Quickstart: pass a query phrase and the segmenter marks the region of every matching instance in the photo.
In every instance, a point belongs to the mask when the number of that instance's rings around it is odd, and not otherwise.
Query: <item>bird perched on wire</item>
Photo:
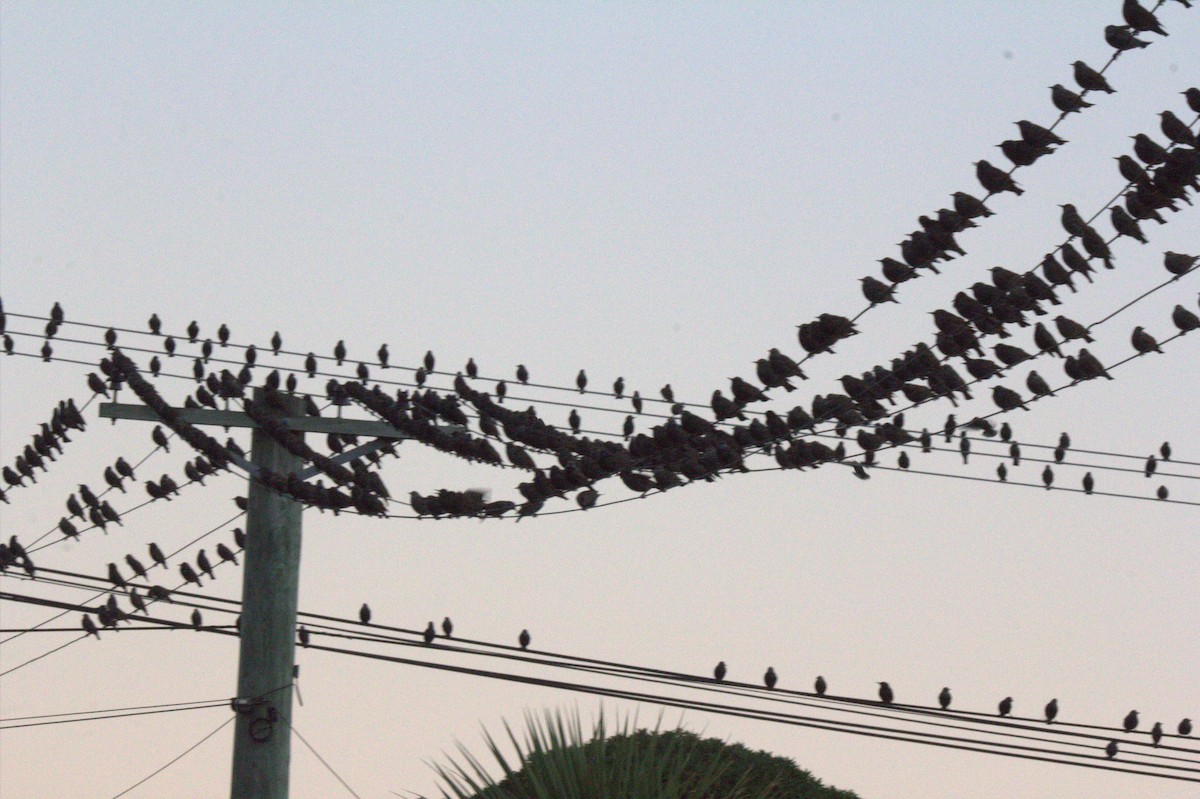
[[[713,672],[715,681],[722,682],[726,676],[727,668],[724,661],[719,661]]]
[[[1172,315],[1172,320],[1182,335],[1192,330],[1200,328],[1200,318],[1181,304],[1175,306]]]
[[[531,637],[527,629],[523,629],[518,638],[518,642],[522,650],[526,650],[531,642]]]
[[[823,676],[818,676],[814,683],[814,687],[815,693],[819,696],[824,696],[827,690],[827,684]]]
[[[777,683],[777,676],[772,666],[768,668],[764,675],[764,683],[769,690],[774,688]]]
[[[1168,151],[1143,132],[1130,137],[1134,140],[1134,151],[1138,158],[1148,165],[1153,166],[1165,163],[1169,156]]]
[[[1143,6],[1136,0],[1124,0],[1122,8],[1123,16],[1128,25],[1138,32],[1152,32],[1164,36],[1168,35],[1159,22],[1156,16],[1148,9]]]
[[[1047,723],[1053,723],[1058,714],[1059,710],[1057,699],[1055,698],[1045,705],[1044,712]]]
[[[426,644],[431,644],[436,637],[436,632],[433,621],[429,621],[427,626],[423,632],[423,639]]]
[[[1007,411],[1019,408],[1026,411],[1029,410],[1020,396],[1017,392],[1004,386],[995,386],[993,389],[993,400],[998,407],[1002,410]]]
[[[1090,343],[1095,343],[1086,329],[1083,325],[1065,316],[1059,315],[1054,321],[1059,332],[1064,340],[1082,339]]]
[[[364,603],[360,608],[359,613],[360,622],[365,625],[369,624],[372,616],[368,603]]]
[[[581,369],[576,378],[576,384],[580,394],[585,393],[586,387],[588,383],[588,379],[585,370]]]
[[[1176,276],[1176,280],[1191,270],[1196,264],[1200,260],[1200,256],[1194,256],[1182,253],[1168,251],[1164,253],[1164,266],[1167,271]]]
[[[1138,38],[1128,26],[1120,25],[1107,25],[1105,29],[1104,37],[1108,44],[1120,52],[1128,50],[1147,47],[1149,42]]]
[[[1064,115],[1079,112],[1084,108],[1093,107],[1092,103],[1086,101],[1078,94],[1068,89],[1061,84],[1056,84],[1050,87],[1052,94],[1052,102]]]
[[[1132,331],[1131,342],[1135,350],[1140,353],[1144,354],[1152,352],[1163,353],[1157,341],[1151,334],[1147,333],[1142,326],[1138,326]]]
[[[1130,711],[1125,717],[1123,721],[1123,727],[1126,732],[1130,732],[1136,729],[1139,723],[1139,716],[1136,709]]]
[[[991,194],[996,194],[1007,191],[1020,195],[1025,193],[1008,174],[986,160],[982,160],[974,163],[977,177],[981,185]]]
[[[1113,228],[1122,236],[1133,238],[1144,244],[1148,242],[1137,221],[1122,206],[1114,205],[1110,212]]]
[[[1102,73],[1098,72],[1080,59],[1072,63],[1074,70],[1074,79],[1080,87],[1088,91],[1103,91],[1110,94],[1115,92]]]
[[[1062,227],[1073,236],[1082,236],[1089,226],[1083,219],[1074,205],[1069,203],[1059,205],[1062,209],[1061,220]]]
[[[939,693],[938,700],[941,709],[945,710],[950,706],[952,699],[951,693],[949,687],[943,687],[942,691]]]
[[[880,700],[883,704],[891,704],[894,700],[894,694],[893,690],[887,682],[878,682],[879,690],[878,692]]]

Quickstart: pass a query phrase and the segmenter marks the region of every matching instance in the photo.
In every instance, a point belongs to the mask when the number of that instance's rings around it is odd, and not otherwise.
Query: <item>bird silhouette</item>
[[[423,633],[423,639],[426,644],[431,644],[434,640],[436,636],[436,632],[433,621],[429,621],[428,624]]]
[[[370,607],[367,603],[363,603],[359,610],[359,618],[361,623],[365,625],[370,623],[372,615]]]
[[[194,583],[198,586],[203,586],[199,578],[199,577],[189,563],[185,562],[180,564],[179,569],[181,575],[185,580],[187,582]]]
[[[1110,740],[1105,748],[1106,755],[1108,759],[1114,759],[1118,753],[1118,743],[1114,740]]]
[[[1167,33],[1162,27],[1155,15],[1136,0],[1124,0],[1122,10],[1125,21],[1135,30],[1141,32],[1153,32],[1166,37]]]
[[[333,352],[338,367],[342,365],[347,355],[347,349],[344,340],[339,340],[335,346]]]
[[[1047,490],[1051,488],[1054,481],[1054,472],[1048,464],[1044,469],[1041,476],[1043,482]]]
[[[518,640],[521,649],[526,650],[531,642],[531,637],[527,629],[523,629],[520,634]]]
[[[238,565],[238,561],[234,552],[224,543],[218,543],[216,547],[216,551],[219,557],[224,561],[232,562],[234,565]]]
[[[1059,710],[1057,699],[1053,699],[1046,705],[1044,710],[1047,723],[1053,723],[1058,714]]]
[[[1184,718],[1179,723],[1177,729],[1178,734],[1181,736],[1187,737],[1191,735],[1192,729],[1192,721],[1188,718]]]
[[[1010,696],[1002,699],[998,706],[998,715],[1005,717],[1011,714],[1013,706],[1013,698]]]
[[[1151,733],[1152,741],[1154,746],[1158,747],[1163,736],[1163,727],[1161,722],[1155,722],[1152,728]]]
[[[714,679],[718,682],[723,681],[727,672],[727,668],[724,661],[719,661],[714,670]]]
[[[1200,256],[1193,256],[1186,254],[1169,251],[1164,253],[1164,267],[1177,279],[1192,269],[1200,259]]]
[[[147,577],[147,571],[141,562],[131,554],[127,554],[125,557],[125,561],[136,576],[143,579]]]
[[[986,160],[975,162],[977,177],[982,186],[991,194],[996,194],[1007,191],[1020,195],[1025,193],[1008,174]]]
[[[448,616],[443,619],[442,628],[443,633],[446,638],[451,638],[454,627],[452,622]]]
[[[938,700],[941,709],[945,710],[950,706],[952,699],[951,693],[949,687],[943,687],[942,691],[939,693]]]
[[[1175,306],[1172,315],[1172,319],[1174,323],[1179,330],[1181,335],[1185,335],[1192,330],[1200,328],[1200,318],[1181,304]]]
[[[85,635],[90,635],[95,636],[97,640],[100,640],[98,630],[90,615],[86,613],[82,615],[81,623],[82,627],[85,631]]]
[[[1152,335],[1146,332],[1142,326],[1138,326],[1134,328],[1131,337],[1131,341],[1132,345],[1136,351],[1142,354],[1146,354],[1152,352],[1163,353],[1157,341]]]
[[[1054,320],[1056,326],[1060,334],[1065,340],[1082,339],[1090,343],[1094,342],[1087,330],[1083,325],[1065,316],[1059,315]]]
[[[1138,158],[1148,165],[1152,166],[1165,163],[1169,157],[1168,151],[1152,139],[1146,134],[1140,133],[1131,137],[1134,141],[1134,151]]]
[[[1065,115],[1071,113],[1077,113],[1093,105],[1082,98],[1082,96],[1066,88],[1061,84],[1056,84],[1050,87],[1053,105]]]
[[[1114,205],[1111,209],[1111,223],[1119,235],[1133,238],[1144,244],[1149,243],[1137,221],[1125,209],[1118,205]]]
[[[1091,472],[1087,472],[1082,479],[1082,484],[1085,494],[1091,495],[1094,491],[1095,483],[1094,478]]]
[[[764,683],[769,690],[773,689],[777,683],[777,675],[772,667],[768,667],[768,668],[764,675]]]
[[[125,588],[126,584],[115,563],[108,563],[108,569],[107,576],[109,581],[115,586],[119,588]]]
[[[1081,60],[1076,60],[1072,65],[1074,69],[1074,79],[1080,87],[1088,91],[1103,91],[1110,94],[1115,92],[1104,76]]]
[[[311,637],[310,632],[304,625],[300,625],[298,631],[298,639],[302,647],[308,647],[310,643]]]
[[[199,609],[193,609],[191,616],[191,623],[194,630],[199,631],[202,626],[202,616]]]
[[[878,682],[879,690],[878,692],[880,700],[883,704],[891,704],[894,700],[894,692],[887,682]]]
[[[1156,471],[1157,467],[1157,461],[1154,455],[1150,455],[1144,465],[1144,476],[1147,478],[1151,477]]]
[[[827,690],[827,684],[823,676],[818,676],[814,683],[814,687],[815,693],[819,696],[824,696]]]
[[[588,383],[588,379],[585,370],[581,369],[576,378],[576,384],[580,394],[585,393],[586,387]]]
[[[1149,42],[1137,38],[1135,34],[1129,27],[1122,25],[1107,25],[1105,29],[1105,41],[1115,49],[1121,52],[1128,50],[1147,47]]]
[[[1052,395],[1054,393],[1044,379],[1039,375],[1037,371],[1031,371],[1027,377],[1026,384],[1027,388],[1036,396]]]

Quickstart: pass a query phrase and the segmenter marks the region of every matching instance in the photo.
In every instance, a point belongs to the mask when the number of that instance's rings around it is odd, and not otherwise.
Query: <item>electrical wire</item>
[[[151,779],[177,762],[214,736],[229,724],[235,720],[236,716],[231,716],[213,730],[191,746],[186,749],[180,754],[153,772],[137,782],[128,788],[113,796],[112,799],[116,799],[129,793],[138,787]]]

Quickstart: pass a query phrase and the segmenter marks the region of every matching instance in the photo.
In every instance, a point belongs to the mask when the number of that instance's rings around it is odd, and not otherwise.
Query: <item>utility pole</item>
[[[284,448],[244,413],[198,408],[179,408],[179,417],[190,424],[254,428],[249,462],[234,458],[251,474],[247,510],[237,691],[233,705],[237,714],[230,799],[288,799],[294,661],[301,541],[302,503],[276,493],[252,478],[261,468],[306,479],[317,473],[315,468],[304,468],[304,461]],[[295,434],[307,432],[349,434],[376,439],[333,458],[341,463],[379,448],[386,440],[403,440],[409,436],[382,422],[306,416],[301,399],[276,392],[284,407],[279,419]],[[102,418],[161,421],[150,407],[103,402],[99,414]],[[255,389],[254,402],[264,399],[263,389]]]

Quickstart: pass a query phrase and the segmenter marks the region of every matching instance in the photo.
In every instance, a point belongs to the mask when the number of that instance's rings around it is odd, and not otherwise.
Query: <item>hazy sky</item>
[[[864,305],[857,281],[956,189],[980,194],[971,162],[1005,162],[995,144],[1017,135],[1013,120],[1054,121],[1047,86],[1071,82],[1071,61],[1106,62],[1103,26],[1120,21],[1120,3],[414,4],[5,3],[0,10],[0,289],[7,312],[42,314],[60,300],[69,320],[142,328],[153,311],[176,333],[196,318],[207,337],[224,321],[237,341],[263,344],[279,329],[288,349],[326,354],[343,338],[355,362],[388,342],[394,363],[414,365],[428,348],[451,371],[472,357],[495,379],[526,363],[536,381],[570,386],[581,367],[603,388],[618,376],[649,397],[665,382],[698,403],[775,346],[799,356],[794,326],[827,311],[852,316]],[[369,600],[379,622],[413,628],[449,614],[461,635],[510,643],[524,627],[547,649],[705,675],[723,658],[733,679],[755,681],[773,665],[783,686],[807,690],[818,672],[840,693],[872,698],[877,680],[889,680],[901,701],[928,703],[948,684],[959,708],[989,711],[1007,694],[1029,715],[1057,696],[1064,720],[1116,725],[1131,707],[1172,729],[1182,716],[1200,719],[1197,508],[883,472],[865,483],[834,467],[741,475],[628,504],[522,522],[384,521],[305,514],[301,608],[348,617]],[[1170,2],[1160,15],[1171,36],[1119,60],[1108,74],[1117,91],[1060,128],[1069,145],[1016,176],[1027,194],[994,198],[995,219],[959,237],[970,255],[900,290],[901,303],[864,316],[860,335],[811,362],[810,381],[769,406],[784,410],[932,336],[929,313],[999,264],[1024,272],[1062,238],[1056,204],[1073,202],[1090,215],[1124,185],[1113,160],[1167,108],[1191,120],[1179,91],[1200,82],[1200,14]],[[590,697],[302,650],[297,728],[364,798],[433,791],[431,761],[530,709],[598,706]],[[1180,784],[688,712],[685,726],[780,754],[866,799],[929,797],[1194,796]],[[165,631],[106,636],[74,645],[0,681],[0,717],[230,697],[235,687],[237,645],[232,638]],[[1178,458],[1200,462],[1196,335],[1011,418],[1020,440],[1052,445],[1066,429],[1077,447],[1146,456],[1169,439]],[[4,797],[112,796],[167,762],[229,715],[222,709],[4,731],[0,791]],[[39,565],[93,574],[153,540],[173,549],[228,518],[244,483],[227,477],[132,515],[124,528],[44,551]],[[0,515],[4,535],[32,539],[54,526],[77,482],[101,485],[104,465],[150,451],[149,424],[93,422],[35,487],[13,490]],[[1152,243],[1117,242],[1117,268],[1067,298],[1062,312],[1088,324],[1165,279],[1161,252],[1200,250],[1200,213],[1190,208],[1147,230]],[[87,399],[86,367],[0,358],[0,458],[8,466],[60,398]],[[405,446],[383,474],[393,494],[479,486],[513,499],[516,477]],[[230,727],[129,796],[226,796],[232,732]],[[1103,326],[1092,349],[1107,364],[1126,357],[1134,324],[1166,339],[1175,303],[1197,308],[1192,275]],[[1096,472],[1102,490],[1200,500],[1191,480]],[[315,758],[293,743],[293,797],[346,795]],[[998,461],[937,453],[915,460],[920,469],[990,477]],[[30,634],[0,649],[5,668],[65,642],[72,633]],[[588,398],[619,413],[583,412],[586,428],[617,432],[629,405]],[[4,590],[82,602],[81,593],[4,578]],[[49,611],[4,602],[4,629],[41,622]],[[182,445],[147,462],[148,476],[182,473]],[[941,427],[945,402],[908,414],[909,427]],[[237,597],[241,573],[219,571],[213,595]],[[95,361],[100,350],[58,342],[55,353]],[[994,410],[985,390],[958,418]],[[1011,478],[1036,483],[1042,465],[1022,465]],[[180,403],[189,384],[166,380],[163,393]],[[1060,483],[1077,486],[1084,469],[1059,469]],[[101,331],[67,327],[61,335],[97,340]],[[607,705],[654,719],[655,706]],[[1055,385],[1065,381],[1057,364],[1037,363]],[[525,398],[570,400],[571,394],[512,392]],[[601,501],[628,495],[610,480]]]

